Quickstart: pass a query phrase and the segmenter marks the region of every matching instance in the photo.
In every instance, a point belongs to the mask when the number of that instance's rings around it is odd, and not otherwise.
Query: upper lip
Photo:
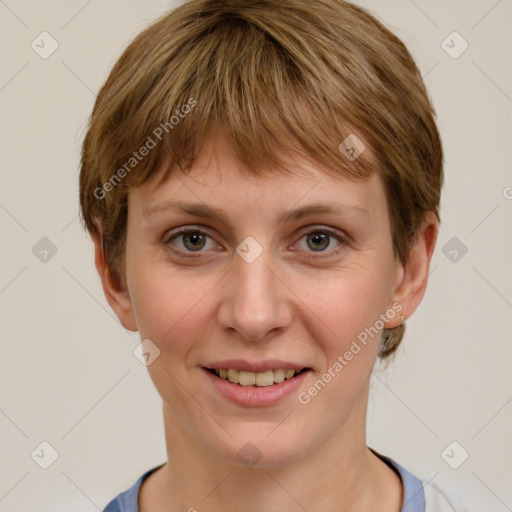
[[[310,368],[306,365],[278,360],[264,360],[256,362],[256,361],[251,362],[241,359],[231,359],[229,360],[225,360],[213,362],[205,366],[205,368],[212,369],[235,369],[241,371],[245,371],[257,373],[269,370],[288,369],[301,370],[305,368]]]

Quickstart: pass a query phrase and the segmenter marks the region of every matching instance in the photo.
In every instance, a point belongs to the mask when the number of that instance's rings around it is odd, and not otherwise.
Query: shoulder
[[[384,455],[371,448],[370,449],[372,452],[390,467],[398,474],[402,482],[403,488],[403,493],[402,508],[400,512],[426,512],[425,507],[425,501],[424,488],[422,482],[417,477],[412,474],[390,457]]]
[[[107,505],[103,512],[139,512],[138,501],[139,492],[142,482],[152,473],[161,467],[164,464],[162,464],[147,471],[137,479],[131,487],[118,495],[112,500]]]
[[[404,489],[403,507],[401,512],[469,512],[469,509],[457,498],[446,492],[433,483],[424,482],[391,459],[387,458],[399,472],[403,483]]]
[[[436,473],[436,481],[432,478],[426,481],[420,479],[411,473],[390,457],[385,456],[370,448],[373,453],[384,461],[399,474],[403,484],[404,494],[401,512],[479,512],[483,510],[487,512],[498,512],[496,500],[484,491],[480,491],[467,480],[459,476],[443,473]]]

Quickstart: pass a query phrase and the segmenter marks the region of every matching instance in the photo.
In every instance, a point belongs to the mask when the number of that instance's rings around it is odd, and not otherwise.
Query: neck
[[[310,453],[290,463],[265,468],[251,467],[235,464],[220,457],[203,445],[185,428],[164,404],[164,417],[168,463],[148,478],[148,485],[141,487],[140,502],[140,512],[156,512],[172,510],[215,512],[222,510],[234,510],[278,512],[283,510],[317,512],[348,512],[368,510],[379,510],[383,512],[400,512],[402,493],[400,478],[366,447],[364,422],[339,431]]]

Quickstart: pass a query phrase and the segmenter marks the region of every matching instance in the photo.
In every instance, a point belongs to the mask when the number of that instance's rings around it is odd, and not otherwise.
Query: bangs
[[[351,179],[368,177],[374,170],[374,159],[370,155],[375,149],[369,134],[360,127],[362,112],[355,92],[341,94],[342,83],[329,83],[332,72],[327,62],[316,62],[313,68],[304,57],[306,51],[297,40],[280,41],[272,34],[251,22],[233,16],[210,22],[210,29],[205,36],[199,22],[195,33],[155,48],[149,48],[143,44],[144,33],[131,44],[132,52],[143,52],[150,67],[134,69],[121,59],[113,73],[120,84],[126,84],[124,89],[107,84],[111,89],[108,97],[100,98],[105,106],[97,105],[95,122],[108,124],[103,131],[103,159],[98,186],[110,181],[119,169],[124,169],[113,187],[117,193],[141,185],[153,176],[165,161],[169,173],[176,165],[185,172],[189,170],[209,138],[221,132],[228,137],[242,167],[252,174],[275,173],[295,174],[301,170],[289,167],[290,155],[296,155]],[[108,194],[112,200],[117,194]],[[359,151],[364,147],[372,151]],[[105,160],[111,154],[112,161]]]

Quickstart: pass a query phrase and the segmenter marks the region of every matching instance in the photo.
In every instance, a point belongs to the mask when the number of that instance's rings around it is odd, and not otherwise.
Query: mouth
[[[293,369],[291,368],[284,368],[270,369],[258,372],[254,372],[229,368],[214,368],[202,367],[207,371],[218,378],[240,387],[269,387],[277,385],[285,381],[292,380],[306,372],[311,371],[309,367]]]

